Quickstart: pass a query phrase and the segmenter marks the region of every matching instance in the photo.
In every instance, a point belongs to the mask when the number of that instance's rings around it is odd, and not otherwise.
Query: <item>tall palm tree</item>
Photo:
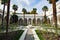
[[[13,11],[14,9],[14,14],[15,14],[18,8],[18,6],[14,4],[12,7]]]
[[[25,15],[27,12],[28,11],[24,8],[22,9],[23,15],[24,21],[25,19]],[[23,23],[25,24],[25,20]]]
[[[3,28],[3,23],[4,15],[5,9],[5,5],[7,5],[7,0],[1,0],[1,4],[3,4],[3,9],[2,20],[2,26]]]
[[[58,33],[57,30],[57,17],[56,6],[56,2],[59,0],[48,0],[51,5],[52,3],[53,9],[53,14],[54,22],[54,26],[56,29],[56,34]],[[57,36],[58,35],[56,35],[56,36]]]
[[[47,20],[46,11],[48,11],[48,7],[46,6],[45,6],[41,9],[43,10],[45,15],[44,16],[44,23],[47,23]]]
[[[57,17],[56,6],[56,2],[59,0],[48,0],[51,5],[52,3],[53,9],[53,16],[54,20],[55,28],[57,28]]]
[[[6,29],[6,36],[8,33],[8,31],[9,19],[10,7],[10,0],[7,0],[7,13],[6,22],[7,20]]]

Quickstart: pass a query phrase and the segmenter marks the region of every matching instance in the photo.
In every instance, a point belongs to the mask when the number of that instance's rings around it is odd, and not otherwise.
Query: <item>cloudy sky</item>
[[[43,6],[48,6],[49,9],[51,7],[51,3],[50,5],[49,2],[46,0],[11,0],[11,5],[10,10],[13,11],[12,6],[14,4],[15,4],[19,7],[18,8],[17,12],[20,13],[22,12],[22,8],[26,8],[27,11],[31,11],[33,8],[37,8],[37,13],[41,14],[43,12],[42,9]],[[0,4],[0,9],[3,9],[3,5]]]

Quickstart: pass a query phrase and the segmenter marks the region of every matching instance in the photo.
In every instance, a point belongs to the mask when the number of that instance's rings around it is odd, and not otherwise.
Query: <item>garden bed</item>
[[[40,30],[36,30],[36,32],[40,40],[60,40],[60,35],[55,36],[57,35],[56,34],[51,32],[42,31]]]

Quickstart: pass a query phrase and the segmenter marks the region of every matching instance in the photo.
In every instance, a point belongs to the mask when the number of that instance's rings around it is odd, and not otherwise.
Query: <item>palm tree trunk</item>
[[[46,11],[45,12],[45,22],[47,25],[47,20]]]
[[[3,8],[2,20],[2,27],[3,29],[3,24],[4,18],[5,6],[5,2]]]
[[[46,12],[45,10],[45,14],[46,16]]]
[[[54,0],[52,0],[53,6],[53,15],[55,26],[57,29],[57,18],[56,7],[56,1]]]
[[[7,7],[7,19],[6,30],[6,34],[8,34],[8,31],[9,19],[10,7],[10,0],[8,0]]]
[[[45,10],[44,12],[44,23],[46,24],[47,23],[46,12]]]
[[[24,15],[23,18],[24,18],[23,25],[25,25],[25,13],[22,15]]]
[[[57,18],[56,7],[56,1],[54,0],[52,0],[53,12],[54,23],[56,30],[57,28]],[[56,31],[57,33],[57,30]]]
[[[35,19],[36,21],[35,17],[36,18],[34,13],[34,25],[36,25]]]

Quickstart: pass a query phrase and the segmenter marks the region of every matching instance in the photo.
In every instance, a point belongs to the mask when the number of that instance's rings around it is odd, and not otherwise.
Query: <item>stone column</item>
[[[31,19],[31,24],[33,24],[33,19]]]

